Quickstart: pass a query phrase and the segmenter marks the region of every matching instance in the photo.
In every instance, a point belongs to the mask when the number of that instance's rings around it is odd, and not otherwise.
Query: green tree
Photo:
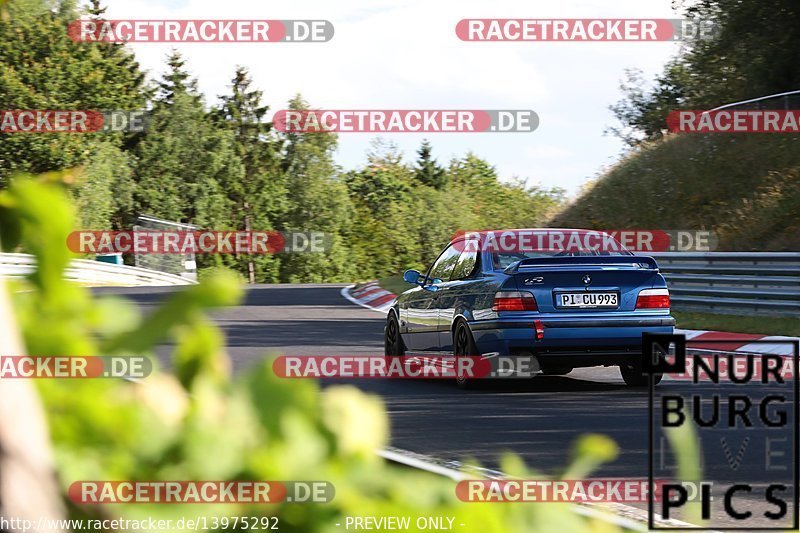
[[[692,104],[707,108],[739,100],[794,90],[800,87],[800,6],[795,0],[774,0],[770,2],[755,0],[700,0],[686,4],[686,16],[714,22],[719,30],[713,39],[694,40],[686,52],[686,65],[690,75],[688,96]]]
[[[460,230],[519,227],[535,227],[544,223],[547,219],[563,202],[564,190],[557,188],[544,188],[537,186],[529,186],[524,180],[515,179],[505,182],[500,181],[495,168],[486,161],[471,153],[465,157],[452,161],[449,169],[451,185],[451,189],[459,189],[465,193],[463,209],[469,216],[461,215],[463,221],[465,219],[475,226],[460,226]]]
[[[176,98],[186,95],[190,96],[196,104],[201,104],[202,100],[197,87],[197,82],[186,69],[186,61],[178,51],[173,49],[166,61],[168,68],[167,72],[163,76],[161,80],[157,82],[157,103],[164,105],[169,105],[175,103]]]
[[[438,189],[442,189],[446,184],[446,174],[444,169],[438,165],[431,155],[432,149],[429,141],[424,140],[420,148],[417,152],[419,157],[416,164],[416,170],[415,175],[421,184]]]
[[[337,136],[331,133],[290,133],[282,134],[282,169],[284,173],[287,191],[287,209],[280,228],[287,231],[324,232],[329,236],[331,247],[328,253],[290,253],[282,257],[281,268],[281,281],[292,282],[342,281],[350,279],[353,269],[343,235],[348,234],[349,214],[352,208],[345,185],[339,176],[339,170],[333,162],[333,153],[337,145]],[[298,95],[289,102],[289,110],[307,110],[309,105]]]
[[[383,216],[392,203],[405,201],[414,185],[414,173],[404,162],[397,146],[379,138],[372,141],[370,151],[367,157],[367,164],[363,169],[350,172],[346,174],[345,179],[352,199],[370,210],[375,217]]]
[[[625,98],[610,108],[623,126],[610,128],[611,132],[618,135],[631,145],[661,137],[666,129],[666,117],[669,111],[677,109],[709,109],[728,103],[795,90],[800,86],[800,5],[794,0],[777,0],[770,2],[755,0],[699,0],[695,2],[681,2],[685,17],[713,25],[715,32],[708,38],[693,38],[684,45],[676,58],[668,63],[649,89],[641,76],[630,75],[622,87]]]
[[[415,184],[414,171],[404,161],[396,145],[379,138],[373,141],[367,157],[367,164],[364,168],[348,172],[345,177],[351,200],[356,207],[349,242],[359,268],[359,278],[380,277],[395,273],[409,264],[415,264],[419,255],[419,247],[417,221],[426,214],[421,212],[414,217],[407,216],[416,205],[414,192]],[[435,190],[424,187],[419,187],[436,195]]]
[[[511,227],[528,227],[541,225],[563,201],[563,191],[529,186],[522,180],[500,181],[496,171],[489,163],[473,154],[452,161],[441,179],[441,189],[420,185],[417,176],[418,169],[405,164],[395,146],[382,142],[373,145],[365,168],[347,173],[346,180],[355,209],[349,245],[359,269],[358,275],[361,279],[394,275],[409,267],[426,268],[441,249],[458,231]]]
[[[286,192],[283,173],[281,171],[277,143],[271,131],[271,126],[264,118],[270,107],[262,104],[263,92],[252,88],[252,79],[245,67],[238,67],[231,82],[231,94],[220,97],[221,103],[212,113],[220,128],[231,133],[234,139],[234,148],[243,165],[244,173],[241,180],[227,184],[226,191],[232,206],[233,224],[240,229],[263,231],[274,229],[286,208]],[[248,274],[251,281],[268,282],[277,281],[279,264],[275,256],[248,256],[240,259],[239,270]]]
[[[680,61],[672,61],[667,67],[664,74],[657,78],[654,88],[650,90],[646,89],[647,84],[639,70],[630,68],[626,72],[626,80],[620,84],[620,89],[626,96],[610,108],[622,125],[609,127],[607,131],[622,139],[628,146],[635,146],[644,141],[651,141],[662,137],[666,129],[666,118],[669,112],[680,108],[686,105],[685,93],[687,88],[685,64]]]
[[[141,109],[145,96],[142,89],[143,75],[132,54],[119,44],[74,42],[68,35],[67,26],[81,14],[71,1],[17,0],[6,5],[7,17],[0,17],[0,109],[90,110]],[[50,133],[46,134],[0,134],[0,188],[6,186],[11,175],[16,172],[44,172],[83,165],[96,151],[97,145],[111,138],[117,143],[122,141],[121,134],[97,133]]]
[[[184,61],[176,51],[168,59],[169,70],[159,83],[159,95],[155,100],[149,128],[137,147],[135,208],[137,213],[144,213],[176,221],[192,223],[204,227],[219,229],[233,228],[235,224],[230,201],[225,191],[243,179],[244,168],[235,150],[233,134],[218,128],[209,120],[202,99],[195,89],[196,83],[184,69]]]
[[[97,145],[75,183],[70,189],[79,217],[79,226],[84,229],[119,229],[128,225],[133,205],[133,184],[131,157],[114,143],[107,140]]]

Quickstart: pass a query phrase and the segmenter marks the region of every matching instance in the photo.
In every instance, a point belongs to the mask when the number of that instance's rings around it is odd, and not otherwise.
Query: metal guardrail
[[[757,313],[766,315],[787,316],[800,316],[800,252],[719,252],[697,253],[664,253],[646,254],[657,259],[661,270],[667,280],[674,308],[678,310],[693,310],[734,314]]]
[[[716,111],[729,108],[736,108],[756,110],[774,110],[781,109],[785,110],[800,109],[800,90],[786,92],[769,95],[737,102],[729,103],[712,109],[711,111]],[[778,105],[769,102],[774,99]]]
[[[94,286],[156,286],[187,285],[194,284],[194,281],[171,274],[135,267],[114,265],[97,261],[83,260],[73,260],[65,272],[65,278],[82,284]],[[33,272],[36,264],[35,258],[29,254],[6,253],[0,253],[0,277],[21,278]]]

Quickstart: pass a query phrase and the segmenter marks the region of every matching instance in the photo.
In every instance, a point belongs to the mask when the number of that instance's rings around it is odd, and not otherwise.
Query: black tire
[[[641,387],[648,386],[649,382],[649,376],[643,372],[641,362],[639,361],[633,363],[624,363],[619,365],[621,375],[626,385],[633,387]],[[659,384],[663,378],[663,374],[659,373],[654,373],[653,376],[655,386]]]
[[[541,371],[544,375],[557,376],[565,375],[570,373],[575,368],[571,367],[551,367],[549,368],[545,368]]]
[[[463,321],[459,321],[455,328],[453,338],[453,348],[455,357],[462,356],[474,356],[478,355],[476,346],[474,340],[467,324]],[[478,388],[478,380],[466,378],[465,376],[456,374],[456,380],[457,386],[462,389],[474,389]]]
[[[384,339],[385,357],[404,357],[406,349],[400,334],[399,324],[396,315],[390,311],[384,331]]]

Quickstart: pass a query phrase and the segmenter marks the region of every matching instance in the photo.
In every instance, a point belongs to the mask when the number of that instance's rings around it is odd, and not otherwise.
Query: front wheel
[[[626,385],[634,387],[642,387],[648,385],[648,375],[643,372],[641,361],[637,361],[636,363],[624,363],[619,366],[621,375]],[[660,383],[663,377],[663,373],[654,373],[653,376],[654,384],[656,385]]]

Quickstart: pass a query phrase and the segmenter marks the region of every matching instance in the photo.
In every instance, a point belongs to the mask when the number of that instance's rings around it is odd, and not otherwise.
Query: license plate
[[[618,308],[618,294],[613,292],[581,292],[579,293],[562,293],[557,295],[559,307],[574,308]]]

